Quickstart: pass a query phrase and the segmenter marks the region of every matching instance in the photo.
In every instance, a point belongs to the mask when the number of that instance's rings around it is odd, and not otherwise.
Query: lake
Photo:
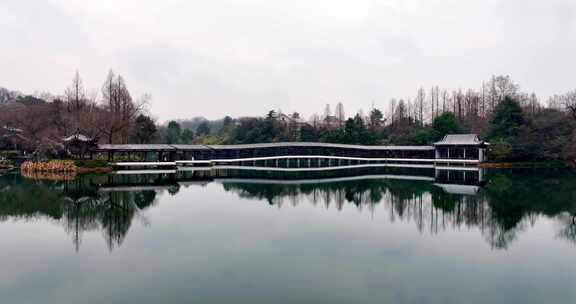
[[[474,171],[413,169],[364,168],[342,172],[252,172],[248,170],[210,170],[77,176],[6,174],[0,177],[0,300],[4,303],[413,303],[576,303],[576,172],[566,170],[504,170]]]

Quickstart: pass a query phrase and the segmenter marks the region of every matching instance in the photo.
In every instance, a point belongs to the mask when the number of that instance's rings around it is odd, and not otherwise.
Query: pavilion
[[[478,135],[474,134],[454,134],[450,135],[446,135],[441,141],[434,143],[435,151],[435,158],[438,159],[471,160],[477,160],[482,163],[486,158],[486,150],[489,145],[490,144],[479,139]]]

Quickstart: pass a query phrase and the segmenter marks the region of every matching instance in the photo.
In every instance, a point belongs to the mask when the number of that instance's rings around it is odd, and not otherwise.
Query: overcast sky
[[[413,97],[419,86],[429,87],[435,85],[451,89],[477,87],[493,74],[510,74],[526,91],[535,92],[542,97],[576,88],[576,0],[313,0],[102,0],[96,1],[74,0],[0,0],[0,86],[30,94],[38,90],[61,94],[70,82],[75,70],[79,70],[87,88],[100,89],[109,68],[124,76],[133,95],[152,94],[150,112],[160,120],[198,116],[217,118],[226,115],[262,115],[269,109],[280,109],[285,112],[298,111],[307,117],[314,112],[322,113],[325,103],[343,102],[347,113],[369,109],[372,103],[384,108],[391,97]]]

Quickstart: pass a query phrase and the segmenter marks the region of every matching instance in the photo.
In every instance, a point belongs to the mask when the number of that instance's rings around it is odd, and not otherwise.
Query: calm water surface
[[[222,175],[216,178],[209,173],[85,176],[81,177],[0,175],[0,303],[402,303],[576,303],[576,196],[576,173],[567,171],[487,171],[480,181],[463,179],[459,182],[444,180],[433,172],[420,171],[414,172],[360,172],[354,176],[324,176],[320,179],[292,176],[280,180],[278,175],[262,173],[257,176]]]

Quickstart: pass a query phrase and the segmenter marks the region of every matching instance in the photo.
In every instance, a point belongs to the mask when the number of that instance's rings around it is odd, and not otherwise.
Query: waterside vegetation
[[[33,173],[94,173],[98,172],[102,173],[111,172],[112,169],[107,161],[101,160],[51,160],[47,161],[26,161],[20,165],[20,169],[23,174],[29,175]]]

